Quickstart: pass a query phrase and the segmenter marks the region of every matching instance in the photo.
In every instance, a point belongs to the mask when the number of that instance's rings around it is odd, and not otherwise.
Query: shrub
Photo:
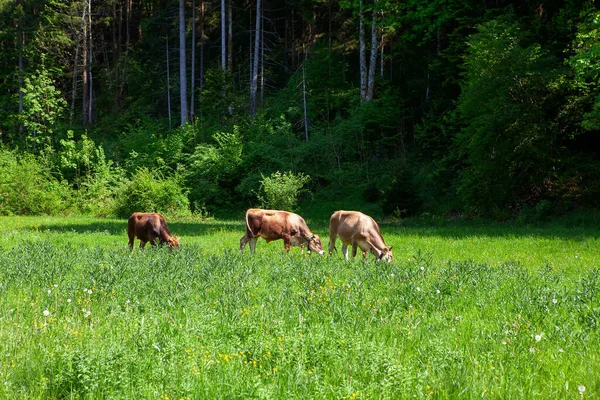
[[[0,154],[0,215],[54,215],[63,213],[69,210],[71,206],[71,191],[66,183],[56,180],[44,166],[32,154],[24,154],[19,156],[9,150],[1,149]]]
[[[278,171],[267,177],[262,176],[260,191],[258,198],[263,207],[284,210],[293,211],[298,201],[298,197],[303,190],[304,185],[309,182],[310,176],[300,173],[296,175],[289,171],[282,174]]]
[[[181,178],[177,175],[169,177],[164,177],[161,173],[152,171],[146,168],[139,168],[132,180],[128,180],[121,185],[116,192],[114,208],[114,215],[118,217],[125,218],[129,216],[132,212],[152,212],[154,211],[168,215],[186,216],[190,214],[189,201],[181,185]]]

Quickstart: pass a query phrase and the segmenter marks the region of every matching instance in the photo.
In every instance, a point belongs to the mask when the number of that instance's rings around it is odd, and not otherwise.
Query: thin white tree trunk
[[[82,52],[83,54],[83,70],[82,93],[82,110],[83,124],[87,125],[89,121],[88,119],[89,105],[88,103],[89,99],[89,88],[88,84],[89,80],[88,41],[87,23],[86,19],[87,7],[87,1],[90,0],[85,0],[83,4],[82,20],[83,40],[82,46],[83,48]]]
[[[89,42],[89,91],[88,114],[88,120],[91,125],[93,116],[92,110],[93,112],[93,76],[92,72],[93,54],[92,26],[91,19],[91,0],[88,0],[88,20]]]
[[[191,76],[190,91],[191,89],[190,98],[190,119],[193,123],[195,119],[195,64],[196,36],[196,11],[195,0],[192,0],[192,33],[191,56]]]
[[[185,0],[180,0],[179,15],[179,45],[180,82],[180,92],[181,114],[181,126],[185,125],[188,121],[187,87],[186,66],[186,51],[185,28]]]
[[[359,43],[360,81],[360,94],[361,100],[365,100],[367,92],[367,76],[366,55],[365,32],[363,16],[362,4],[362,0],[360,1],[359,18]]]
[[[204,0],[201,0],[200,11],[201,9],[200,30],[200,66],[199,87],[202,88],[204,80],[204,28],[205,8],[205,4]]]
[[[303,73],[303,82],[302,80],[303,88],[303,102],[304,120],[304,124],[305,136],[307,142],[309,138],[308,133],[308,122],[307,111],[306,90],[306,86],[305,69],[305,65],[304,63],[302,67]],[[305,61],[306,63],[306,58]]]
[[[261,30],[261,40],[260,47],[261,51],[260,58],[260,66],[261,64],[260,71],[260,108],[264,107],[263,106],[264,96],[264,19],[261,13],[261,26],[263,27]]]
[[[226,5],[225,0],[221,0],[221,66],[223,71],[227,70],[226,69]]]
[[[18,33],[18,73],[19,79],[18,106],[19,114],[21,115],[24,109],[23,106],[23,90],[22,92],[23,84],[23,50],[25,39],[24,41],[23,19],[20,14],[18,25],[19,25],[17,35]],[[23,133],[24,129],[24,125],[21,123],[19,126],[19,132]],[[18,5],[22,4],[22,1],[17,1]]]
[[[255,33],[254,52],[254,56],[252,70],[251,90],[250,107],[250,111],[251,117],[254,117],[256,113],[256,101],[258,81],[259,53],[260,47],[260,40],[261,18],[262,13],[261,10],[261,0],[257,0],[256,17]]]
[[[371,28],[371,51],[370,55],[368,76],[367,87],[367,91],[365,99],[366,101],[370,101],[373,99],[375,82],[375,76],[377,56],[377,47],[378,41],[377,36],[376,13],[377,12],[373,11],[373,16]]]
[[[227,69],[231,74],[233,71],[233,31],[232,26],[233,28],[232,11],[232,0],[228,0],[228,5],[227,14],[228,24],[227,29],[228,27],[227,42]]]

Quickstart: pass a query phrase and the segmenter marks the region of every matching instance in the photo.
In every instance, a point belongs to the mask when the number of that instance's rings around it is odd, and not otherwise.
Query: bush
[[[297,203],[299,194],[303,192],[302,188],[310,181],[310,176],[300,173],[296,175],[290,172],[281,173],[278,171],[267,177],[262,176],[260,191],[258,197],[262,207],[282,210],[293,211]]]
[[[13,151],[1,149],[0,154],[0,215],[54,215],[67,212],[71,207],[72,193],[68,186],[65,182],[60,182],[51,176],[50,172],[32,155],[26,154],[18,156]]]
[[[133,179],[125,182],[118,188],[115,199],[114,210],[114,215],[122,218],[126,218],[133,212],[151,212],[155,211],[167,215],[187,216],[190,214],[189,201],[186,194],[182,188],[180,177],[176,176],[168,177],[164,177],[161,173],[151,171],[146,168],[139,168]]]

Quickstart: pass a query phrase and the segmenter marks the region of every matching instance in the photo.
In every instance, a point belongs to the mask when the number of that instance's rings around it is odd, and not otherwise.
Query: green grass
[[[527,227],[446,222],[437,226],[424,223],[381,227],[387,243],[394,247],[395,261],[391,264],[342,260],[339,252],[332,257],[305,256],[296,247],[286,257],[281,240],[270,244],[259,241],[256,254],[237,252],[244,229],[243,221],[169,222],[172,233],[181,237],[181,251],[171,252],[166,249],[127,250],[126,221],[87,218],[1,217],[0,226],[0,398],[302,398],[566,398],[597,398],[600,394],[600,270],[599,233],[592,227],[567,228],[563,226]],[[327,242],[325,221],[309,221],[309,226]]]

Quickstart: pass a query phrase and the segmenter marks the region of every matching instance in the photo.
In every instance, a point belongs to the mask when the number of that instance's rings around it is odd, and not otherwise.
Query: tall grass
[[[285,256],[282,243],[258,243],[256,255],[236,251],[243,232],[243,222],[169,223],[172,233],[183,237],[181,251],[171,252],[164,248],[128,251],[124,220],[2,218],[0,226],[0,397],[7,398],[346,398],[597,398],[600,393],[600,331],[600,274],[597,236],[590,230],[541,230],[509,227],[383,228],[386,242],[394,246],[396,261],[390,264],[356,261],[344,262],[338,253],[331,257],[303,256],[297,248]],[[315,227],[324,236],[324,225]]]

